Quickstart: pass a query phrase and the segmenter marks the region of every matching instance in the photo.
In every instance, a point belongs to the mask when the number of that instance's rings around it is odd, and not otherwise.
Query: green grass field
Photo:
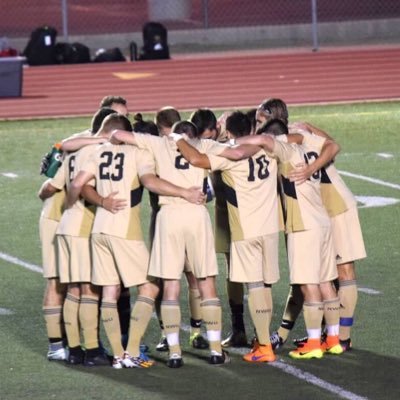
[[[326,129],[341,144],[342,150],[336,161],[338,170],[355,175],[343,177],[356,196],[364,196],[360,205],[360,215],[368,257],[357,264],[358,281],[360,288],[356,319],[352,334],[354,350],[339,357],[327,356],[321,360],[295,361],[288,357],[291,342],[278,352],[279,361],[270,365],[249,365],[242,361],[238,351],[232,353],[232,364],[218,368],[210,366],[206,363],[207,352],[195,351],[188,346],[188,332],[184,329],[181,336],[184,350],[185,367],[179,370],[171,370],[164,365],[166,355],[153,350],[160,336],[156,321],[152,320],[144,341],[152,347],[151,356],[159,362],[149,370],[114,370],[107,368],[70,367],[61,362],[47,362],[47,342],[41,308],[44,280],[39,272],[28,269],[29,265],[40,266],[41,259],[37,225],[41,206],[36,194],[44,178],[38,174],[41,157],[55,141],[89,127],[90,118],[0,122],[1,157],[0,162],[0,216],[0,396],[0,400],[29,399],[152,399],[276,399],[396,399],[399,395],[400,351],[398,347],[399,306],[400,220],[400,143],[399,139],[400,103],[389,102],[303,107],[290,108],[291,121],[304,120]],[[273,287],[274,306],[273,329],[278,326],[288,290],[288,275],[282,240],[281,281]],[[225,290],[225,270],[220,256],[221,271],[218,281],[224,312],[224,336],[229,332],[229,315]],[[185,288],[182,292],[182,323],[189,324]],[[292,338],[305,334],[301,318],[292,333]],[[148,200],[143,200],[143,226],[147,232]],[[247,310],[248,335],[253,336]],[[382,205],[385,199],[393,199],[394,204]],[[28,265],[17,265],[21,260]]]

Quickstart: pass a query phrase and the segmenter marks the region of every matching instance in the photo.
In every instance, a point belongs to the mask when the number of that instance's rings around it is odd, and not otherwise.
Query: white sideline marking
[[[17,258],[2,252],[0,252],[0,259],[2,259],[6,261],[23,267],[29,270],[40,273],[43,273],[43,269],[36,265],[28,263]]]
[[[377,290],[369,288],[362,287],[358,287],[358,291],[361,292],[372,295],[376,295],[381,294],[381,292]]]
[[[386,197],[372,196],[355,196],[357,201],[362,204],[357,207],[359,208],[380,207],[382,207],[395,204],[399,202],[400,202],[400,200],[398,199]]]
[[[0,308],[0,315],[11,315],[14,313],[10,310],[5,308]]]
[[[392,158],[394,157],[393,154],[387,153],[377,153],[378,156],[383,158],[390,159],[388,158]]]
[[[2,173],[3,176],[10,178],[17,178],[18,176],[17,174],[11,173]]]
[[[357,174],[349,173],[351,172],[343,171],[339,170],[338,172],[342,175],[347,176],[366,181],[372,183],[400,190],[400,185],[373,178]]]

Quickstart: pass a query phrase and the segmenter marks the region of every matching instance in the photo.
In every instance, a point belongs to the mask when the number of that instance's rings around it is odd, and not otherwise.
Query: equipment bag
[[[55,46],[57,31],[54,27],[44,26],[36,29],[31,33],[30,39],[27,44],[22,54],[27,58],[28,65],[49,65],[57,63],[56,57]]]
[[[168,42],[168,36],[167,29],[161,23],[155,22],[147,22],[143,27],[142,33],[143,35],[143,45],[139,59],[144,60],[169,59],[170,58]]]

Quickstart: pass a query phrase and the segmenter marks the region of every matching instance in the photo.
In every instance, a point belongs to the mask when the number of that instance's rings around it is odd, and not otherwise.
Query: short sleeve
[[[151,153],[147,150],[137,150],[136,155],[136,164],[139,177],[142,177],[143,175],[150,174],[156,174],[156,166],[154,158]]]

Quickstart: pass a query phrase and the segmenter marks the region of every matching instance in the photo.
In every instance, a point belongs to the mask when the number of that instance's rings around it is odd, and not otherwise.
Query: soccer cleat
[[[115,356],[113,358],[112,364],[112,368],[117,369],[122,369],[123,367],[122,358]]]
[[[294,339],[293,340],[293,344],[297,346],[298,347],[303,347],[306,342],[307,344],[308,336],[305,336],[300,338]],[[321,335],[321,343],[322,343],[326,340],[327,334],[328,333],[324,330]]]
[[[289,352],[289,356],[295,359],[306,359],[317,358],[319,359],[323,357],[323,352],[321,348],[321,344],[320,339],[307,339],[307,343],[306,341],[301,347],[299,347],[295,350]]]
[[[323,352],[330,354],[338,355],[343,353],[343,349],[341,345],[340,344],[339,337],[337,336],[327,336],[326,340],[322,343],[321,347]]]
[[[209,343],[200,333],[196,333],[192,335],[191,334],[189,341],[193,348],[198,349],[208,349],[209,347]]]
[[[99,349],[87,350],[84,357],[83,365],[88,367],[99,366],[109,366],[110,364],[110,359],[102,350],[98,348]]]
[[[85,361],[84,360],[85,353],[80,346],[76,346],[78,347],[70,348],[69,349],[69,354],[66,360],[65,361],[69,364],[74,365],[81,364]]]
[[[222,347],[226,348],[227,347],[247,347],[248,345],[246,333],[243,331],[232,331],[227,338],[222,341],[221,343]]]
[[[257,341],[251,352],[248,353],[243,356],[243,360],[250,362],[256,363],[257,362],[272,362],[276,360],[276,357],[273,351],[272,344],[262,345],[257,342],[259,341]]]
[[[212,349],[211,354],[209,359],[209,363],[212,365],[220,366],[231,362],[231,359],[228,352],[222,350],[222,353],[219,353],[213,350]]]
[[[154,361],[150,360],[146,355],[146,361],[143,357],[142,359],[142,354],[139,355],[139,357],[132,357],[128,354],[130,353],[125,352],[121,360],[121,363],[124,368],[148,368],[154,365]]]
[[[270,336],[270,340],[272,347],[273,351],[274,350],[284,347],[283,346],[285,342],[279,335],[277,331],[274,331]]]
[[[183,362],[182,356],[176,353],[174,353],[170,355],[168,360],[167,362],[167,366],[170,368],[178,368],[182,367],[184,363]]]
[[[165,352],[169,350],[169,347],[167,339],[165,336],[162,336],[159,343],[156,346],[156,350],[161,352]]]
[[[349,338],[345,340],[340,340],[339,342],[343,350],[343,352],[351,351],[352,349],[352,343],[350,338]]]
[[[53,350],[51,349],[51,345],[49,345],[49,349],[47,355],[47,359],[50,361],[62,361],[67,359],[68,357],[68,353],[66,349],[62,347],[55,350]]]
[[[145,344],[141,343],[143,344],[140,344],[140,351],[141,353],[145,353],[149,351],[149,346]]]

